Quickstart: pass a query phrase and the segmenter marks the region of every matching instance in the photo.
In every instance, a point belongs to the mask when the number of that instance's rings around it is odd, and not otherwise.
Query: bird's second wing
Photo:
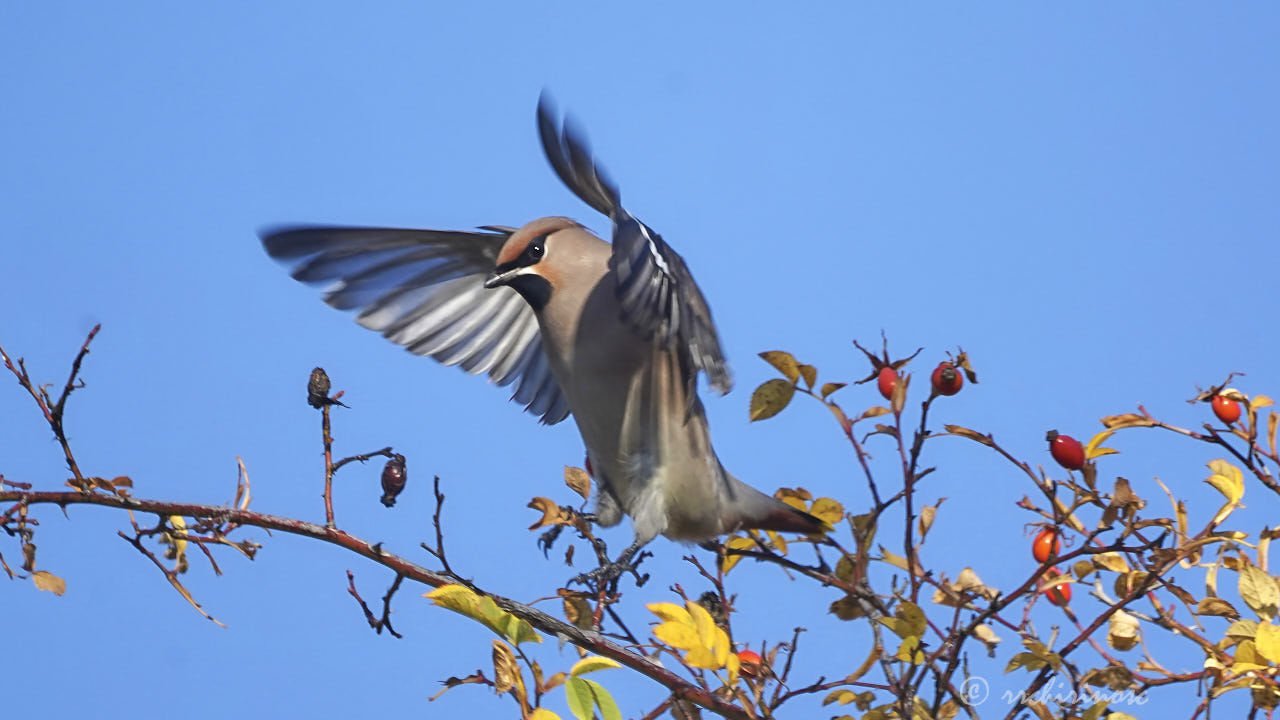
[[[340,310],[359,310],[356,321],[417,354],[431,357],[447,365],[458,365],[471,374],[487,373],[497,385],[518,382],[513,398],[550,425],[568,417],[568,402],[550,370],[543,351],[537,321],[530,306],[511,288],[484,289],[483,283],[511,230],[507,228],[481,228],[487,232],[464,232],[353,227],[288,227],[271,229],[260,234],[268,255],[290,267],[292,276],[305,284],[324,286],[324,301]]]
[[[617,188],[596,164],[583,134],[569,123],[560,127],[548,98],[544,93],[538,105],[539,134],[548,160],[562,181],[583,201],[612,220],[614,225],[610,263],[618,282],[617,294],[624,320],[639,334],[679,353],[683,367],[690,368],[690,384],[698,371],[705,371],[711,386],[723,394],[732,387],[732,379],[708,305],[683,258],[654,231],[623,208]]]

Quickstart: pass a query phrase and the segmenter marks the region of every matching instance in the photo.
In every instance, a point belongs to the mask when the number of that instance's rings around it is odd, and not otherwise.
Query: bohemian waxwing
[[[560,179],[583,201],[613,221],[612,245],[566,217],[543,217],[519,228],[486,225],[476,232],[348,227],[288,227],[262,233],[267,254],[291,266],[294,279],[326,287],[324,301],[341,310],[360,309],[357,322],[414,352],[515,387],[514,399],[549,425],[574,414],[599,488],[596,520],[605,527],[617,524],[624,513],[632,518],[636,542],[622,557],[629,560],[638,548],[660,534],[677,541],[703,541],[741,529],[751,528],[821,534],[826,524],[746,485],[724,469],[712,448],[706,414],[696,391],[697,374],[704,371],[712,387],[725,394],[732,383],[709,308],[683,259],[662,238],[621,206],[617,189],[596,166],[582,135],[573,128],[558,129],[546,95],[539,102],[537,118],[543,149]]]

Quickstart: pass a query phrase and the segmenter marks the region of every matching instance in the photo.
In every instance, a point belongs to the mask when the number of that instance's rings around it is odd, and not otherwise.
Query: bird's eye
[[[526,251],[531,260],[536,261],[540,260],[544,255],[545,251],[544,246],[541,240],[538,240],[528,246]]]

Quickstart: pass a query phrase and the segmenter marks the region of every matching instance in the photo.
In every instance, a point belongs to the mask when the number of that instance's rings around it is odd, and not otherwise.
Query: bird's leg
[[[629,572],[635,577],[637,586],[642,586],[649,579],[649,574],[641,575],[638,571],[638,565],[651,554],[641,552],[645,542],[636,541],[623,551],[615,561],[605,562],[598,568],[573,578],[570,583],[578,583],[599,588],[602,583],[614,583],[616,591],[616,581],[624,574]],[[608,556],[603,554],[603,544],[601,541],[598,552],[606,561]]]

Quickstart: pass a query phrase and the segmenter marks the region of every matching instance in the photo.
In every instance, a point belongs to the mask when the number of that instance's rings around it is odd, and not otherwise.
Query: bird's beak
[[[489,274],[484,283],[484,288],[491,289],[501,286],[508,285],[520,271],[522,268],[512,268],[502,272],[495,270]]]

